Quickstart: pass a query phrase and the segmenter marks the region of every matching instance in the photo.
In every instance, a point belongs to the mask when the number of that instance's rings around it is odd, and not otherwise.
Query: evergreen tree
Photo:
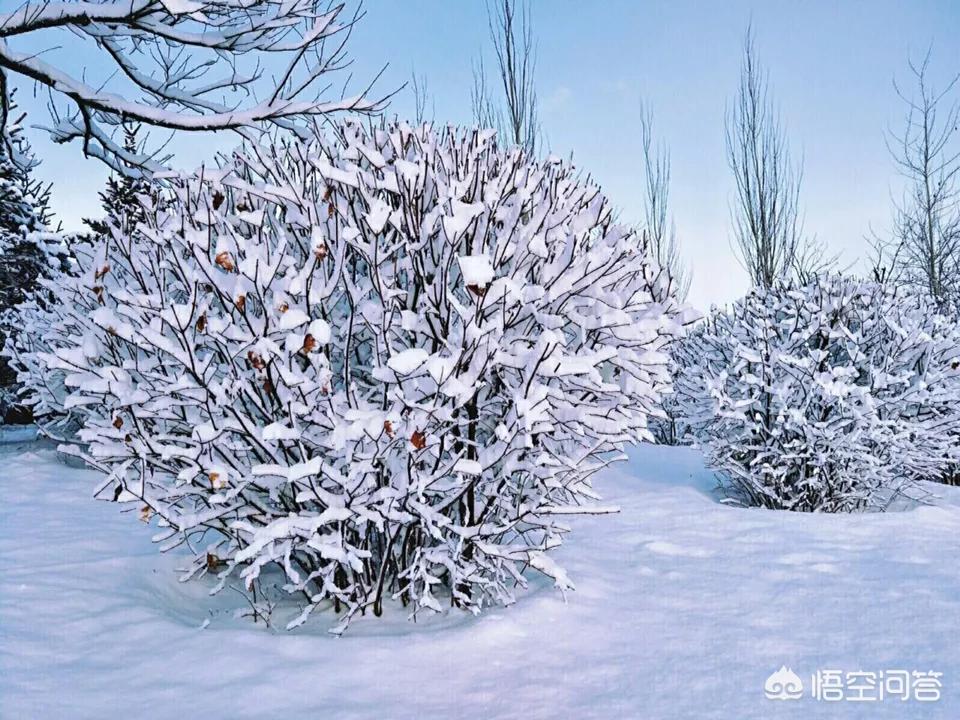
[[[50,219],[49,200],[49,187],[33,177],[33,171],[39,164],[23,131],[23,113],[18,111],[11,92],[5,125],[0,131],[0,348],[6,340],[14,323],[9,311],[24,300],[36,288],[38,277],[45,273],[50,261],[45,240],[35,235],[46,228]],[[29,420],[29,413],[25,413],[15,402],[15,374],[4,358],[0,358],[0,422],[21,422]]]
[[[4,153],[0,158],[0,291],[0,349],[22,321],[12,309],[32,296],[41,309],[53,299],[50,291],[38,292],[41,278],[53,278],[58,273],[74,273],[73,253],[78,243],[92,244],[114,231],[128,235],[146,217],[137,196],[149,193],[150,186],[147,181],[121,176],[110,176],[105,189],[99,193],[104,212],[102,219],[84,220],[92,232],[67,234],[46,232],[49,216],[47,200],[50,191],[32,178],[31,172],[38,164],[18,122],[9,124],[3,145]],[[0,422],[19,423],[32,421],[31,412],[19,403],[17,378],[6,357],[0,357]],[[125,149],[136,152],[138,126],[125,124],[123,128]]]
[[[148,194],[150,189],[149,182],[142,178],[134,178],[124,175],[111,174],[107,181],[107,186],[99,195],[105,216],[99,219],[84,219],[85,224],[98,236],[107,235],[113,227],[123,234],[129,234],[145,217],[142,205],[137,196]],[[124,137],[124,150],[136,154],[140,143],[138,137],[139,125],[125,123],[123,127]]]
[[[6,125],[0,132],[0,198],[0,231],[5,235],[22,235],[45,228],[50,220],[49,199],[49,186],[32,177],[32,172],[39,164],[23,131],[22,123],[25,115],[18,108],[11,92]]]

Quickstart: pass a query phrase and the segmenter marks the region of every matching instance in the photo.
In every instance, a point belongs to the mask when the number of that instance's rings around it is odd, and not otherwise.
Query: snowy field
[[[395,607],[384,620],[361,619],[339,640],[325,633],[333,618],[317,615],[296,632],[272,631],[232,617],[244,599],[228,590],[209,600],[201,583],[179,584],[174,577],[179,558],[157,554],[147,529],[113,505],[90,500],[95,474],[61,465],[51,447],[24,443],[0,445],[0,718],[36,720],[67,718],[576,718],[960,718],[960,653],[956,647],[960,607],[960,492],[944,487],[936,506],[882,515],[807,515],[724,507],[710,494],[713,481],[694,451],[641,446],[629,462],[597,480],[606,500],[621,506],[620,515],[577,519],[567,545],[556,555],[578,587],[566,599],[540,581],[516,605],[474,618],[457,612],[413,624]],[[764,679],[783,664],[807,680],[814,670],[935,670],[943,673],[943,696],[937,703],[877,702],[770,701],[763,697]]]

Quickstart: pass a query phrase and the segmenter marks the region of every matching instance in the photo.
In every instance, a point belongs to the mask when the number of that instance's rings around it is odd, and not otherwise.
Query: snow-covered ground
[[[211,600],[201,583],[178,584],[174,572],[179,558],[160,555],[150,543],[151,532],[113,505],[89,499],[96,474],[60,465],[50,446],[7,443],[0,452],[0,718],[55,718],[465,718],[960,718],[960,564],[960,491],[943,487],[937,505],[896,513],[848,516],[806,515],[726,507],[711,496],[712,479],[693,450],[645,447],[596,482],[607,501],[621,505],[620,515],[574,519],[574,532],[557,555],[578,587],[567,599],[540,581],[516,604],[474,618],[457,612],[412,624],[395,608],[382,620],[361,619],[339,640],[326,634],[333,618],[319,615],[294,633],[268,630],[231,616],[244,599],[228,590]],[[815,669],[942,671],[942,699],[934,704],[892,699],[874,703],[765,700],[764,679],[783,664],[806,680]]]

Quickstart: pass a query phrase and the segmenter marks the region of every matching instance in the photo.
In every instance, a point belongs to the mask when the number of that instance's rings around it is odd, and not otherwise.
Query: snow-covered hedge
[[[804,286],[754,291],[727,311],[717,311],[685,340],[688,361],[677,380],[678,397],[710,463],[748,504],[802,511],[845,511],[881,506],[919,478],[938,478],[956,455],[956,439],[960,421],[960,335],[955,324],[937,314],[933,304],[925,298],[871,284],[831,275]]]
[[[61,328],[51,350],[37,357],[72,390],[64,405],[83,414],[90,459],[109,474],[102,492],[138,504],[142,520],[159,522],[165,547],[187,541],[196,554],[195,573],[217,573],[222,587],[238,575],[256,605],[262,572],[280,570],[284,589],[303,603],[295,626],[314,609],[333,606],[344,611],[341,628],[359,611],[381,612],[384,598],[438,611],[446,603],[477,611],[490,602],[510,603],[529,566],[569,589],[571,581],[546,553],[561,542],[566,514],[606,512],[591,486],[591,475],[619,457],[623,444],[646,437],[647,417],[670,382],[662,349],[680,330],[682,314],[634,234],[615,224],[609,204],[596,187],[560,161],[529,162],[520,151],[501,152],[489,132],[413,129],[402,123],[372,133],[347,122],[331,138],[239,151],[220,169],[167,179],[171,190],[130,237],[116,233],[91,261],[77,291],[86,299],[68,313],[81,327]]]

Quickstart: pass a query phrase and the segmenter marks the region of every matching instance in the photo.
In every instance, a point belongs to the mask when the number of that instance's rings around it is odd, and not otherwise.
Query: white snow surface
[[[693,450],[644,446],[633,449],[630,460],[596,479],[605,502],[621,507],[619,515],[569,518],[574,530],[554,558],[577,587],[563,598],[548,578],[536,579],[513,607],[491,609],[477,618],[455,610],[409,623],[401,607],[387,607],[383,619],[359,618],[340,639],[325,632],[335,621],[331,614],[317,612],[297,631],[270,630],[233,614],[245,601],[230,589],[208,598],[209,582],[177,583],[175,571],[183,556],[158,554],[147,529],[117,505],[90,499],[97,474],[63,465],[50,446],[25,442],[0,447],[0,718],[73,718],[501,718],[960,718],[960,655],[956,641],[960,615],[960,489],[940,487],[935,505],[884,514],[816,515],[733,508],[716,502],[712,477]],[[763,695],[764,679],[784,664],[808,682],[815,669],[943,671],[943,696],[938,703],[866,702],[769,701]],[[278,608],[277,629],[297,610]]]

